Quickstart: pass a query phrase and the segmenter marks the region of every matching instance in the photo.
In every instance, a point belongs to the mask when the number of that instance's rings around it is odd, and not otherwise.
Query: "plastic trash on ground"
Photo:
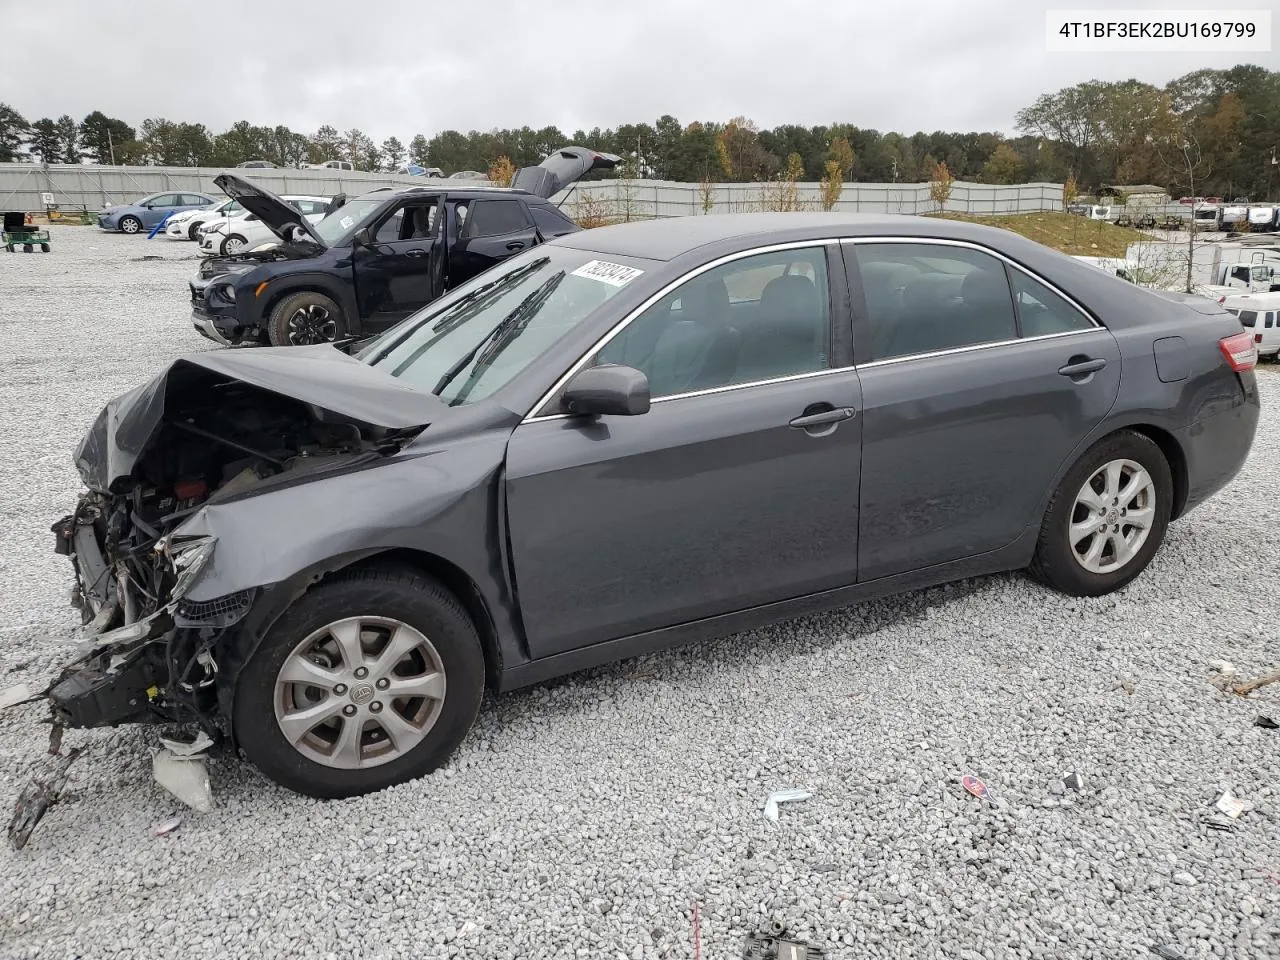
[[[799,802],[812,798],[812,793],[799,789],[785,789],[770,793],[763,806],[763,813],[766,818],[777,823],[779,819],[778,804],[788,802]]]
[[[202,732],[190,744],[171,739],[161,738],[162,747],[153,753],[153,776],[158,783],[182,802],[200,812],[210,812],[212,808],[212,798],[205,751],[212,745],[212,740]]]

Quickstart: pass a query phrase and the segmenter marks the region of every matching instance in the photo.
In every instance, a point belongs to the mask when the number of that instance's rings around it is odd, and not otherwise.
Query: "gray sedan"
[[[1222,488],[1247,459],[1259,416],[1254,344],[1235,317],[1208,300],[1146,291],[1007,232],[928,218],[774,214],[694,217],[570,233],[503,262],[367,344],[211,352],[185,358],[104,409],[75,456],[88,490],[54,529],[56,548],[75,562],[77,603],[98,639],[44,691],[57,725],[187,722],[238,748],[276,782],[317,797],[353,796],[417,777],[441,765],[467,733],[487,685],[500,692],[599,664],[812,611],[959,578],[1025,568],[1047,586],[1079,596],[1114,592],[1144,571],[1171,523]]]

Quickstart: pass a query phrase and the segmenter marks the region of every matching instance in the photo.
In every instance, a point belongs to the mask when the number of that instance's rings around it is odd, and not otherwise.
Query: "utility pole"
[[[113,139],[110,127],[108,125],[109,152],[110,152],[111,165],[115,167],[115,160]]]

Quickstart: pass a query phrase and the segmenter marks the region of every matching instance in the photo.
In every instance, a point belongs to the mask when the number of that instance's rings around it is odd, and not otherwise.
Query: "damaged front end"
[[[42,693],[9,703],[47,699],[54,731],[50,752],[58,754],[62,729],[149,723],[196,728],[199,740],[216,744],[227,732],[226,672],[219,664],[230,638],[254,608],[259,586],[196,602],[187,597],[194,584],[218,565],[218,540],[203,524],[208,508],[386,461],[423,430],[441,404],[331,347],[276,350],[214,352],[175,362],[163,375],[107,404],[76,451],[76,463],[87,487],[72,511],[52,525],[55,551],[70,558],[75,576],[70,602],[80,610],[83,636],[71,659]]]

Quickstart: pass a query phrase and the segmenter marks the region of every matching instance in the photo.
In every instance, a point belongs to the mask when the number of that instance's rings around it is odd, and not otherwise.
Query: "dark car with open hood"
[[[1260,414],[1253,341],[1237,319],[1207,299],[1149,292],[1003,230],[927,218],[817,214],[752,214],[655,221],[576,232],[526,250],[456,288],[351,354],[330,345],[213,351],[185,358],[106,406],[75,454],[87,490],[53,529],[53,546],[70,559],[89,640],[41,693],[56,728],[178,723],[239,751],[277,783],[316,797],[354,796],[418,777],[441,765],[472,726],[486,686],[500,692],[600,664],[876,596],[999,571],[1027,569],[1044,584],[1077,596],[1116,592],[1145,570],[1171,523],[1227,485],[1248,457]]]
[[[591,171],[615,168],[619,157],[571,145],[554,152],[538,166],[518,169],[509,188],[445,181],[429,186],[378,190],[355,198],[335,197],[332,211],[314,225],[290,204],[254,183],[228,173],[215,178],[216,184],[266,225],[281,241],[268,248],[204,261],[190,285],[193,323],[202,334],[222,344],[268,343],[277,346],[303,345],[363,338],[383,331],[470,278],[539,243],[581,229],[549,199]]]

